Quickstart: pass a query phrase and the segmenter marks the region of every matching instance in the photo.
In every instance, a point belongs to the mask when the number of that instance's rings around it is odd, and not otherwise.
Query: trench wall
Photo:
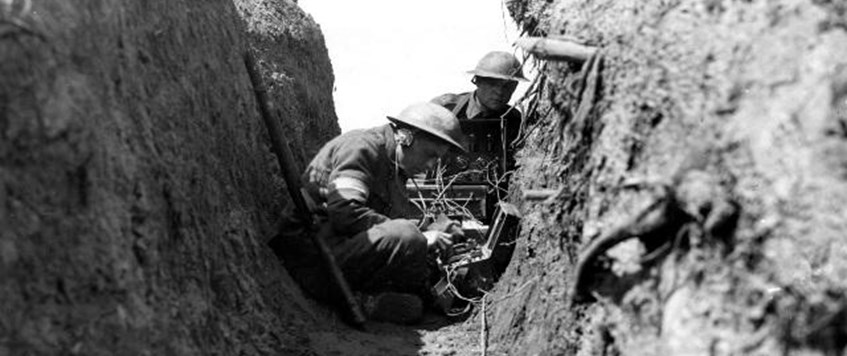
[[[0,237],[0,354],[169,355],[304,354],[309,348],[304,331],[316,319],[263,241],[283,206],[283,186],[241,57],[248,46],[256,51],[286,131],[301,162],[321,143],[339,132],[331,100],[332,72],[319,28],[295,3],[287,1],[11,1],[0,3]]]
[[[565,62],[536,62],[540,71],[526,104],[525,135],[514,183],[516,197],[524,189],[562,188],[562,193],[546,202],[521,202],[524,219],[514,258],[490,300],[488,319],[493,354],[664,355],[737,354],[817,354],[842,350],[841,337],[847,249],[843,236],[847,223],[847,27],[843,1],[535,1],[507,1],[508,10],[529,36],[569,38],[599,47],[602,58],[593,101],[584,94],[591,77],[589,68]],[[606,264],[595,267],[590,291],[598,298],[586,303],[571,303],[574,267],[588,243],[656,200],[657,186],[675,189],[681,208],[704,214],[689,225],[693,230],[663,237],[667,254],[652,263],[644,263],[646,247],[634,239],[611,250]],[[702,233],[704,220],[718,197],[739,208],[735,227],[714,236]],[[686,172],[702,172],[708,183],[695,189],[679,186]],[[587,100],[592,110],[580,116],[579,105]]]

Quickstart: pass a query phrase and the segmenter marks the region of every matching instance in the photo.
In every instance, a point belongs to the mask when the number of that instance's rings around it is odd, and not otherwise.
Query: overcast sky
[[[394,115],[411,103],[428,100],[443,93],[457,93],[474,90],[466,71],[473,69],[479,59],[486,53],[493,50],[502,50],[515,53],[512,45],[517,37],[515,26],[501,0],[438,0],[416,1],[380,0],[346,1],[300,0],[299,5],[314,18],[323,31],[335,75],[335,105],[342,131],[376,126],[386,123],[385,115]]]

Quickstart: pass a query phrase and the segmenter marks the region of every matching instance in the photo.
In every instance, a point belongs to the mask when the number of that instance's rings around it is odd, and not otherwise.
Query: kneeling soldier
[[[414,322],[422,316],[422,300],[428,297],[429,268],[427,258],[431,251],[450,252],[453,236],[440,230],[422,231],[414,221],[406,219],[414,208],[406,196],[406,179],[432,168],[440,157],[452,148],[464,151],[464,138],[457,118],[447,109],[430,102],[410,105],[395,117],[388,117],[390,124],[365,130],[351,131],[333,139],[321,149],[302,175],[304,195],[318,224],[317,233],[323,234],[339,266],[352,289],[360,294],[365,311],[372,319],[405,323]],[[307,293],[319,300],[338,303],[341,299],[323,268],[317,249],[312,243],[304,223],[292,215],[286,217],[280,234],[270,245],[284,261],[287,269]]]

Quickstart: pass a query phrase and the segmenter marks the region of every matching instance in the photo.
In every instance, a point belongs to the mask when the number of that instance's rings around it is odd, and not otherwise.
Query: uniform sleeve
[[[335,168],[330,174],[327,192],[327,212],[329,220],[335,232],[346,235],[353,234],[366,230],[374,225],[387,221],[388,217],[366,206],[374,184],[387,184],[387,182],[380,182],[375,179],[373,169],[378,162],[378,148],[361,140],[354,140],[339,148],[333,158],[333,164]]]
[[[457,101],[458,95],[454,94],[444,94],[430,100],[430,102],[437,104],[446,108],[448,108],[448,110],[452,110],[453,107],[455,107]]]

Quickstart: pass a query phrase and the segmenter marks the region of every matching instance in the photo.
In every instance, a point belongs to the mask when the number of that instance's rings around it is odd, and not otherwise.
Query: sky
[[[466,73],[489,51],[500,50],[514,53],[521,58],[512,45],[517,37],[516,26],[510,17],[501,0],[429,0],[425,1],[375,0],[350,1],[300,0],[299,5],[314,18],[323,32],[335,75],[334,102],[342,132],[386,124],[385,115],[395,115],[410,104],[428,100],[445,93],[459,93],[474,90],[470,75]],[[528,85],[524,82],[512,98],[516,100]]]

